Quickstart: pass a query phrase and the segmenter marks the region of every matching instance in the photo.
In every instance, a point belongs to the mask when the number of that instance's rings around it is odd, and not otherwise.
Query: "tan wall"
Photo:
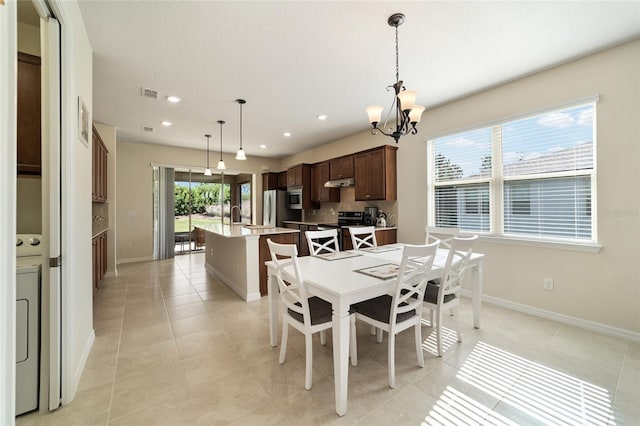
[[[426,141],[432,138],[474,127],[508,117],[551,107],[594,95],[601,97],[597,107],[597,225],[602,251],[595,253],[489,242],[478,243],[477,250],[486,254],[484,273],[484,293],[488,296],[633,332],[640,333],[640,123],[640,40],[636,41],[527,77],[425,112],[418,134],[400,139],[398,155],[398,241],[417,243],[422,241],[427,220],[426,169]],[[384,137],[364,132],[282,160],[284,165],[316,161],[382,144]],[[543,277],[555,279],[555,292],[543,291]]]
[[[118,188],[116,196],[117,210],[115,219],[117,223],[116,247],[118,263],[146,259],[151,259],[153,251],[153,229],[152,172],[151,163],[197,168],[204,172],[207,151],[137,143],[119,142],[117,146],[116,163],[116,187]],[[256,197],[256,218],[262,219],[262,170],[279,170],[280,160],[249,156],[246,161],[238,161],[230,154],[224,154],[224,160],[228,170],[234,170],[256,174],[256,184],[254,190]]]

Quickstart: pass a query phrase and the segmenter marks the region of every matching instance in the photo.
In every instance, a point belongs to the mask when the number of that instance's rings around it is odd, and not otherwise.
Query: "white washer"
[[[16,415],[37,409],[38,405],[39,379],[39,353],[40,309],[40,295],[42,256],[41,235],[19,234],[17,238],[16,249],[17,256],[16,263]]]

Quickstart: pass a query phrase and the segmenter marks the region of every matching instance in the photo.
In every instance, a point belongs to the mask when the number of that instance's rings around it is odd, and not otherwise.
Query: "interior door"
[[[42,229],[44,240],[48,242],[48,252],[45,248],[42,272],[41,369],[40,402],[40,411],[52,410],[58,407],[61,401],[62,351],[61,316],[62,309],[61,304],[62,273],[61,258],[61,119],[60,23],[51,16],[45,18],[41,16],[42,104],[42,216],[43,224]]]

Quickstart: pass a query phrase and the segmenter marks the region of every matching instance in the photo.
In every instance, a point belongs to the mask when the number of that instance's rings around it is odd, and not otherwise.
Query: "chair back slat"
[[[276,277],[278,284],[282,304],[284,310],[289,309],[303,315],[304,323],[310,326],[311,320],[307,293],[300,268],[298,262],[297,253],[297,248],[295,244],[284,244],[276,243],[269,239],[267,241],[272,260],[276,266]]]
[[[446,295],[456,294],[460,291],[469,263],[470,258],[473,252],[473,246],[478,237],[476,235],[469,237],[454,237],[450,243],[450,249],[445,264],[440,286],[440,290],[438,296],[440,304]]]
[[[425,239],[425,244],[429,244],[437,240],[441,240],[441,248],[450,248],[450,243],[452,239],[460,233],[460,229],[456,227],[448,227],[430,226],[426,226],[425,231],[426,234]]]
[[[423,298],[427,283],[429,279],[436,254],[439,244],[439,240],[433,243],[425,245],[405,245],[403,249],[402,259],[396,284],[393,304],[390,315],[390,324],[395,323],[397,315],[414,310],[419,317],[421,315]]]
[[[366,248],[371,247],[377,247],[377,242],[375,234],[375,227],[371,226],[366,227],[348,227],[351,238],[352,244],[354,249]]]
[[[339,252],[338,233],[336,229],[328,229],[330,230],[310,231],[306,231],[305,234],[310,252],[311,256],[317,256],[318,254]]]

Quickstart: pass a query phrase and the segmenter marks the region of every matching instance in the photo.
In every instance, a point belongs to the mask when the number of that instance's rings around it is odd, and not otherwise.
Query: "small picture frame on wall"
[[[80,96],[78,96],[78,136],[85,146],[89,147],[89,134],[90,130],[89,119],[89,111],[87,107]]]

